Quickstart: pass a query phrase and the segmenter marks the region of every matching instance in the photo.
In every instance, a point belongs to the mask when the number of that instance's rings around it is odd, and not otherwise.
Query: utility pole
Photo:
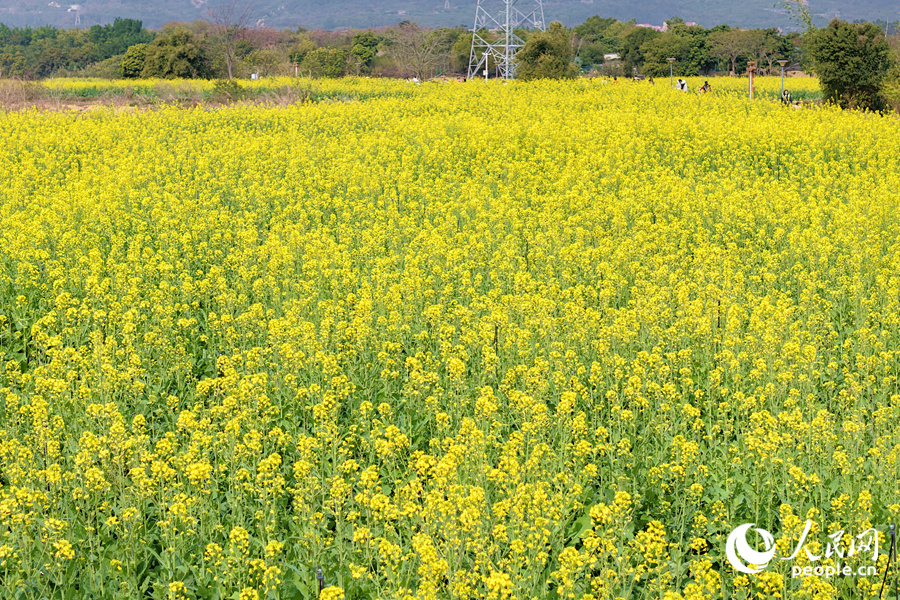
[[[484,69],[485,74],[493,62],[500,77],[507,81],[515,76],[515,64],[514,59],[516,52],[524,46],[524,41],[514,33],[516,28],[531,28],[544,31],[545,25],[542,0],[478,0],[477,3],[468,73],[468,79],[475,77]],[[488,40],[489,35],[485,35],[484,29],[499,36],[492,41]]]

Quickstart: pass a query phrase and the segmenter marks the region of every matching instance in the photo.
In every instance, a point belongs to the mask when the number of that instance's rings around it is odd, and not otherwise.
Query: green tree
[[[613,18],[602,18],[597,15],[587,18],[582,24],[573,28],[574,33],[587,42],[594,42],[601,38],[604,32],[610,27],[619,22]]]
[[[144,70],[146,60],[150,46],[146,42],[129,47],[122,58],[120,65],[120,75],[124,78],[139,78]]]
[[[770,74],[773,69],[773,63],[781,57],[789,55],[791,48],[785,44],[786,38],[780,36],[777,29],[771,28],[767,29],[761,29],[751,30],[750,43],[750,50],[754,58],[762,68],[762,63],[766,64],[766,74]]]
[[[340,77],[346,74],[348,53],[344,48],[318,48],[307,53],[303,59],[301,65],[301,69],[308,72],[314,77]]]
[[[317,45],[308,37],[302,33],[299,33],[295,42],[289,50],[289,57],[291,62],[302,63],[307,54],[317,48]]]
[[[647,43],[661,36],[661,32],[645,27],[636,27],[626,35],[623,41],[621,55],[622,60],[627,72],[634,70],[642,71],[645,59],[644,52],[644,48]]]
[[[570,34],[560,22],[556,21],[550,24],[546,31],[537,33],[529,37],[524,46],[515,56],[517,78],[526,81],[541,79],[555,79],[574,78],[577,74],[577,66],[573,61],[573,54],[570,42]]]
[[[890,49],[881,29],[870,23],[853,24],[835,19],[826,27],[813,33],[810,40],[810,50],[821,85],[827,99],[845,108],[879,110],[884,107],[884,99],[881,93],[881,84],[891,66]]]
[[[288,72],[286,68],[287,64],[286,57],[274,49],[256,49],[251,51],[245,56],[245,61],[248,66],[256,67],[260,76],[277,76]]]
[[[361,67],[368,67],[377,54],[378,47],[381,42],[381,38],[370,31],[358,31],[353,37],[351,43],[350,56],[354,63],[359,63]]]
[[[651,39],[644,44],[641,49],[644,59],[643,72],[654,77],[669,76],[669,65],[668,58],[676,58],[675,65],[676,73],[680,75],[695,75],[691,71],[688,61],[690,50],[687,37],[669,31]]]
[[[882,85],[883,94],[889,106],[897,112],[900,112],[900,35],[895,35],[888,38],[888,42],[891,47],[892,66],[887,75]]]
[[[739,58],[747,56],[751,53],[751,42],[750,38],[751,32],[747,30],[733,29],[727,30],[719,30],[711,33],[709,37],[710,53],[711,57],[727,61],[730,65],[730,71],[733,76],[737,73],[737,62]]]
[[[889,106],[896,112],[900,112],[900,69],[896,65],[888,75],[885,80],[882,87],[883,94]]]
[[[473,36],[472,32],[464,32],[457,40],[451,48],[451,64],[453,69],[459,72],[467,72],[469,65]]]
[[[210,76],[210,62],[201,39],[184,26],[179,25],[165,30],[150,44],[141,77],[180,78],[206,78]]]
[[[0,51],[0,78],[6,77],[19,76],[23,75],[25,64],[25,57],[18,51],[11,48]]]
[[[94,25],[87,30],[87,35],[94,47],[96,60],[102,60],[117,55],[123,55],[129,47],[139,44],[148,43],[153,40],[154,34],[144,29],[140,20],[116,18],[113,24],[102,25]]]
[[[698,75],[713,68],[715,64],[714,57],[710,54],[709,31],[697,25],[687,25],[681,18],[675,17],[667,21],[668,31],[650,39],[641,46],[640,52],[643,56],[644,62],[643,69],[645,73],[654,76],[669,75],[668,58],[676,58],[675,67],[679,75]]]
[[[596,42],[590,42],[592,43],[579,44],[579,49],[577,55],[584,65],[601,65],[604,61],[604,57],[608,52],[604,44]]]
[[[634,29],[633,25],[624,23],[612,18],[602,18],[594,16],[574,28],[573,47],[576,55],[584,65],[601,65],[604,61],[604,55],[612,53],[622,54],[625,36]]]

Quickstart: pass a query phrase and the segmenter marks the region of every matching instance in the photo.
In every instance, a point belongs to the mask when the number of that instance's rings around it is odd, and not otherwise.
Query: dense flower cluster
[[[363,100],[287,107],[72,113],[0,113],[0,587],[9,598],[581,598],[855,598],[878,593],[876,579],[791,578],[788,562],[776,562],[760,575],[739,575],[724,561],[725,538],[736,525],[752,522],[774,533],[781,556],[788,555],[811,519],[810,550],[822,554],[828,533],[882,527],[900,511],[896,477],[900,455],[898,368],[900,333],[900,139],[896,120],[823,108],[793,110],[774,102],[745,100],[740,81],[721,93],[698,96],[635,83],[429,84],[359,80],[349,84]],[[760,89],[778,90],[775,79],[759,81]]]

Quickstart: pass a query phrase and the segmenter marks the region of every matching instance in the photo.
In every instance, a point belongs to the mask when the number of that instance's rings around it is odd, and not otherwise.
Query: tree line
[[[88,29],[12,28],[0,24],[0,76],[35,78],[84,73],[110,77],[194,77],[215,78],[246,77],[257,70],[262,74],[292,74],[297,71],[315,76],[370,75],[426,77],[443,74],[464,74],[468,65],[472,34],[463,27],[430,30],[406,21],[394,27],[355,31],[283,30],[253,26],[248,13],[233,2],[210,10],[208,20],[169,24],[157,31],[145,29],[138,20],[116,19],[112,25],[96,25]],[[787,56],[799,61],[804,57],[800,33],[780,34],[777,29],[745,30],[722,25],[709,29],[673,17],[661,31],[595,15],[573,29],[563,28],[569,56],[581,70],[622,76],[637,72],[653,75],[668,73],[667,58],[675,57],[682,76],[724,72],[743,73],[748,60],[756,60],[770,70],[775,59]],[[529,39],[535,32],[519,31],[520,38]],[[621,59],[608,60],[610,54],[620,55]],[[482,32],[489,39],[491,32]]]
[[[465,27],[428,29],[407,21],[392,27],[362,30],[282,30],[256,26],[246,5],[230,0],[209,10],[207,20],[168,24],[156,31],[143,28],[140,20],[122,19],[85,29],[13,28],[0,24],[0,77],[40,78],[71,75],[116,78],[223,78],[301,74],[313,77],[336,77],[351,75],[428,78],[441,75],[464,76],[468,66],[472,35]],[[671,58],[679,76],[744,74],[752,60],[763,74],[779,72],[778,60],[788,60],[788,69],[800,69],[820,75],[826,96],[846,107],[880,108],[895,98],[900,106],[900,75],[897,68],[898,39],[872,24],[834,21],[826,28],[816,29],[801,8],[798,20],[807,24],[805,32],[782,32],[776,29],[744,29],[721,25],[709,29],[676,17],[656,28],[595,16],[570,29],[554,22],[545,32],[516,31],[527,43],[518,56],[520,78],[573,77],[580,73],[613,76],[668,76]],[[487,39],[498,34],[484,30],[478,34]]]
[[[70,70],[81,69],[114,57],[121,58],[132,45],[151,42],[156,34],[143,28],[140,21],[129,19],[116,19],[112,25],[95,25],[87,29],[58,29],[48,26],[33,28],[12,28],[0,23],[0,77],[14,77],[37,79],[65,73]]]
[[[170,23],[155,31],[144,28],[139,20],[118,19],[112,24],[82,29],[57,29],[49,26],[13,28],[0,24],[0,76],[27,79],[67,76],[93,76],[107,78],[246,78],[255,73],[260,76],[299,75],[318,77],[336,77],[358,75],[395,77],[449,75],[465,72],[468,63],[471,34],[465,42],[466,28],[425,29],[412,22],[404,22],[394,27],[364,30],[279,30],[267,27],[252,27],[246,13],[235,9],[233,3],[222,10],[210,10],[209,19],[190,23]]]

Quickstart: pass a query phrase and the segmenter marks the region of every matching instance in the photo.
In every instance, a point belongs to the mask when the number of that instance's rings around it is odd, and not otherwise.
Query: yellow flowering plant
[[[771,533],[779,557],[790,556],[810,524],[804,548],[831,561],[865,530],[879,529],[884,570],[885,526],[898,515],[900,286],[900,139],[895,118],[811,106],[795,109],[777,103],[778,79],[759,78],[753,103],[739,81],[724,80],[702,97],[631,82],[425,83],[355,79],[317,82],[318,103],[73,112],[26,110],[0,112],[0,503],[0,596],[12,598],[299,599],[326,598],[849,598],[877,595],[876,577],[823,579],[793,577],[789,561],[774,560],[758,573],[738,573],[725,558],[726,541],[733,528],[748,522]],[[88,95],[119,83],[51,81],[49,87]],[[797,79],[791,86],[813,90],[816,82]],[[819,564],[801,553],[798,567]],[[160,82],[129,82],[138,90]]]

